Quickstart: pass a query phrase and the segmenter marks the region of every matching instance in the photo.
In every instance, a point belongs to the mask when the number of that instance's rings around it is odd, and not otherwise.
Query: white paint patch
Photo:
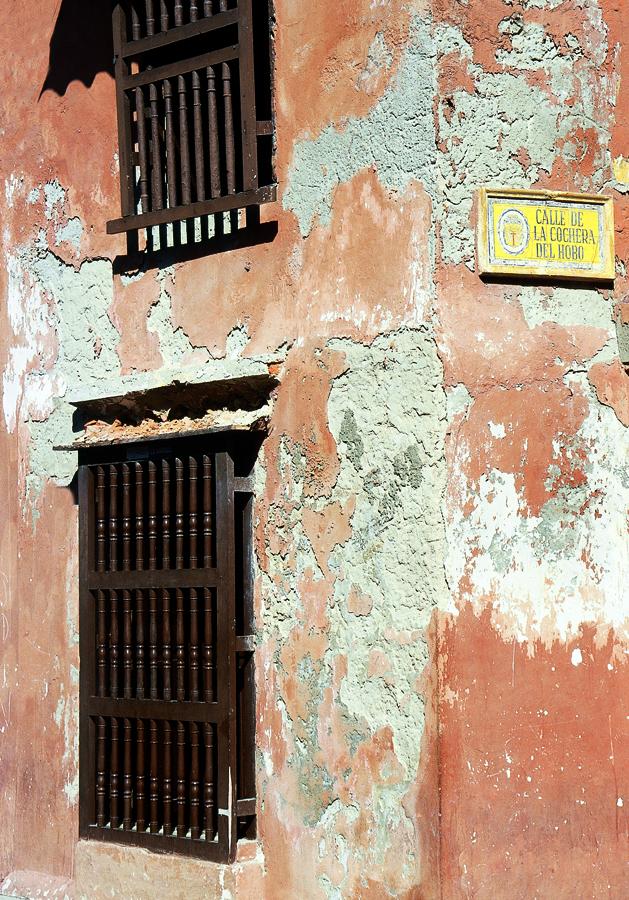
[[[582,658],[582,654],[580,648],[575,648],[572,652],[571,657],[571,661],[573,666],[577,667],[582,664],[583,659]]]
[[[493,438],[497,439],[501,439],[505,438],[506,434],[506,430],[504,424],[500,423],[497,424],[490,421],[488,425],[490,432]]]

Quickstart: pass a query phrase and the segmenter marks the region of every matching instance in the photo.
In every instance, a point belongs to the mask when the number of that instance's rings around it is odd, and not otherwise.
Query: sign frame
[[[483,187],[478,192],[476,237],[477,241],[477,264],[480,275],[498,275],[509,276],[513,279],[525,278],[561,280],[598,281],[612,282],[615,276],[614,217],[614,200],[610,196],[558,191],[519,189],[507,189]],[[495,262],[490,256],[489,216],[490,202],[494,199],[507,202],[512,201],[515,207],[523,201],[531,201],[554,208],[564,208],[573,204],[600,209],[599,226],[601,263],[588,268],[566,264],[556,265],[545,262],[513,265],[505,261]]]

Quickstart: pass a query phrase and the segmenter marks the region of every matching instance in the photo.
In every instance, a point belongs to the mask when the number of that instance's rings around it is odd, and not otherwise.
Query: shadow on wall
[[[40,92],[40,97],[48,90],[64,96],[71,82],[79,81],[89,88],[99,72],[107,72],[112,78],[114,73],[112,28],[110,3],[105,0],[61,0],[60,6],[50,42],[49,65],[47,75]]]

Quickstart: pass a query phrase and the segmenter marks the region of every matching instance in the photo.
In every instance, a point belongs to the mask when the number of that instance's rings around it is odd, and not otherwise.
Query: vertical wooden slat
[[[146,127],[146,114],[144,98],[144,91],[143,87],[136,87],[135,92],[136,120],[137,131],[138,153],[140,172],[140,187],[141,209],[142,213],[147,213],[151,210],[151,206],[148,188],[149,182],[149,168],[147,138]]]
[[[212,530],[213,508],[212,479],[212,461],[210,455],[204,454],[203,459],[203,563],[204,567],[212,567]]]
[[[145,682],[145,616],[144,595],[142,591],[136,591],[136,697],[139,699],[144,699],[146,691]]]
[[[208,113],[209,143],[210,185],[210,198],[217,198],[221,192],[221,183],[220,170],[221,166],[220,155],[220,147],[218,121],[218,114],[216,76],[215,68],[211,66],[206,68]]]
[[[156,84],[152,83],[149,87],[149,94],[151,129],[151,177],[152,195],[151,210],[160,210],[164,208],[163,187],[163,181],[161,117],[159,106],[158,92]]]
[[[198,20],[198,4],[197,0],[190,0],[190,22],[194,22]]]
[[[214,728],[212,724],[207,723],[204,725],[205,753],[204,794],[204,816],[205,838],[209,841],[214,841],[216,836],[215,793],[215,761]]]
[[[157,593],[154,589],[149,592],[149,693],[151,699],[158,699],[158,622]]]
[[[159,755],[159,743],[158,724],[153,719],[150,723],[150,767],[149,790],[149,829],[151,833],[157,833],[159,830],[159,769],[158,765]]]
[[[112,698],[117,698],[120,694],[120,645],[119,610],[119,599],[116,591],[110,591],[110,645],[109,649],[110,671],[110,694]]]
[[[139,14],[137,10],[135,2],[131,2],[131,12],[132,34],[133,41],[138,40],[142,37],[141,26],[141,22]]]
[[[200,76],[198,71],[192,71],[192,77],[194,139],[195,178],[196,190],[196,200],[198,201],[206,199],[205,176],[205,158],[201,81]]]
[[[176,599],[176,614],[175,637],[176,648],[175,653],[176,689],[176,698],[180,703],[186,699],[185,686],[186,651],[185,642],[184,605],[184,596],[181,588],[175,591]]]
[[[172,775],[172,724],[166,720],[163,724],[163,785],[163,828],[164,834],[172,834],[173,830],[172,809],[172,805],[173,795],[172,790],[173,786]]]
[[[95,518],[96,532],[96,570],[101,572],[105,571],[106,565],[106,519],[105,490],[105,470],[101,465],[96,468]]]
[[[145,628],[145,600],[143,591],[139,590],[135,592],[136,610],[136,696],[140,699],[145,698],[145,668],[146,664],[145,643],[146,639]],[[141,462],[136,462],[135,467],[135,568],[140,571],[144,569],[144,470]]]
[[[97,720],[97,749],[96,772],[96,824],[103,827],[107,824],[106,807],[107,778],[106,771],[107,728],[105,718],[101,716]]]
[[[174,114],[172,83],[170,79],[166,79],[163,83],[163,88],[165,112],[166,152],[168,196],[168,207],[171,208],[178,206],[177,168],[176,159],[176,148]]]
[[[257,144],[255,92],[254,55],[252,9],[252,0],[238,0],[239,20],[238,28],[240,52],[239,57],[239,74],[242,151],[243,190],[255,190],[258,186],[257,157]]]
[[[141,462],[135,462],[135,568],[138,570],[144,570],[144,557],[145,556],[144,545],[144,470]]]
[[[190,700],[196,702],[199,698],[199,640],[198,617],[198,597],[196,589],[191,589],[189,593],[190,613],[190,626],[188,648],[189,664]]]
[[[105,594],[101,589],[97,593],[97,690],[98,696],[103,697],[106,695],[107,676],[107,614]]]
[[[145,772],[145,722],[138,718],[136,726],[136,766],[135,789],[136,816],[137,832],[143,832],[146,828],[146,813],[145,790],[146,773]]]
[[[114,571],[118,569],[118,474],[117,467],[113,464],[109,466],[109,558],[110,570]]]
[[[152,460],[148,462],[148,475],[147,479],[148,495],[148,509],[147,526],[148,548],[148,568],[152,570],[156,569],[157,565],[157,496],[156,473],[156,463]]]
[[[183,461],[178,458],[175,461],[175,569],[182,569],[184,564],[184,472]]]
[[[160,0],[160,23],[162,32],[168,31],[169,27],[169,17],[168,8],[166,0]]]
[[[182,0],[175,0],[174,11],[174,17],[175,25],[179,26],[183,24],[183,9]]]
[[[111,720],[110,764],[110,823],[112,828],[117,828],[120,824],[119,795],[120,782],[119,755],[120,755],[119,726],[118,720],[114,716]]]
[[[190,723],[190,826],[192,839],[198,839],[200,835],[200,776],[199,737],[199,726],[195,723]]]
[[[162,565],[164,569],[170,569],[170,466],[168,460],[164,459],[162,462]]]
[[[132,621],[131,598],[131,592],[125,589],[122,594],[123,600],[123,697],[129,700],[133,695],[133,636]]]
[[[186,747],[186,730],[184,722],[177,722],[177,740],[176,744],[177,752],[177,832],[178,836],[182,837],[186,836],[187,831],[186,816],[187,792]]]
[[[123,590],[122,594],[123,616],[123,696],[128,699],[132,697],[133,661],[133,638],[132,623],[131,594],[129,590]],[[121,469],[122,509],[122,571],[129,572],[131,568],[131,496],[130,469],[128,464],[123,463]]]
[[[191,185],[190,154],[188,117],[188,93],[186,76],[180,74],[177,78],[179,104],[178,105],[179,115],[179,155],[181,182],[181,202],[185,205],[190,204],[192,200]]]
[[[123,818],[122,822],[124,830],[130,830],[132,825],[132,807],[133,789],[132,766],[133,735],[132,720],[125,718],[123,725],[123,793]]]
[[[113,26],[117,111],[119,142],[120,183],[121,189],[121,205],[123,217],[135,214],[132,126],[132,115],[130,99],[128,94],[121,86],[122,81],[130,72],[129,62],[122,54],[122,48],[127,40],[127,30],[125,4],[121,0],[115,3],[113,14]]]
[[[121,466],[122,500],[122,571],[129,571],[131,567],[131,501],[130,468],[126,463]]]
[[[145,8],[146,10],[146,31],[148,36],[155,35],[155,29],[154,4],[153,0],[146,0]]]
[[[231,64],[226,62],[221,65],[223,96],[225,151],[225,163],[226,191],[229,195],[236,192],[235,168],[234,120],[233,116]],[[221,10],[223,7],[223,0],[221,0]]]
[[[189,500],[188,504],[189,518],[189,567],[196,570],[198,562],[198,467],[196,458],[191,455],[188,459],[188,474]]]
[[[221,584],[217,620],[217,646],[221,646],[221,653],[217,661],[217,673],[220,692],[219,701],[226,709],[227,727],[221,735],[218,746],[218,770],[221,776],[218,782],[218,805],[221,810],[226,810],[226,815],[221,815],[218,830],[219,842],[224,848],[230,862],[235,860],[237,828],[236,810],[237,768],[237,721],[236,646],[235,619],[235,584],[233,576],[235,569],[234,502],[234,466],[232,457],[226,450],[216,454],[216,476],[217,562],[219,570],[227,576]]]
[[[81,836],[87,837],[90,827],[96,820],[96,738],[97,724],[89,713],[88,705],[91,697],[96,693],[96,661],[94,655],[94,634],[97,626],[93,596],[87,585],[89,575],[96,570],[96,536],[97,526],[96,495],[94,474],[87,465],[80,465],[78,480],[79,512],[79,573],[80,657],[82,661],[80,669],[79,780],[79,824]]]
[[[172,700],[172,681],[171,677],[172,657],[171,629],[170,594],[168,590],[162,590],[162,667],[163,689],[163,700]]]

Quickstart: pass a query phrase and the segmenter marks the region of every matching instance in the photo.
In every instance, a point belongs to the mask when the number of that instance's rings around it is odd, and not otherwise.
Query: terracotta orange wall
[[[119,270],[124,239],[106,237],[103,223],[119,213],[113,83],[108,73],[82,65],[61,92],[44,87],[60,4],[45,0],[36,8],[6,3],[0,14],[2,65],[0,168],[3,184],[0,353],[3,387],[0,560],[0,869],[5,891],[30,896],[118,896],[219,896],[225,888],[244,898],[623,897],[627,854],[627,639],[626,611],[629,395],[624,367],[629,161],[622,91],[629,67],[621,6],[612,0],[371,2],[276,3],[276,98],[278,203],[262,210],[263,220],[278,223],[274,240],[156,269]],[[260,464],[257,524],[259,851],[229,870],[77,842],[78,627],[76,510],[70,490],[75,460],[51,449],[71,435],[69,395],[111,383],[123,390],[150,377],[243,373],[271,366],[282,378]],[[483,184],[605,192],[615,200],[617,272],[614,288],[482,283],[474,266],[474,191]],[[105,20],[94,10],[91,30],[60,35],[88,46],[87,59],[101,59]]]

